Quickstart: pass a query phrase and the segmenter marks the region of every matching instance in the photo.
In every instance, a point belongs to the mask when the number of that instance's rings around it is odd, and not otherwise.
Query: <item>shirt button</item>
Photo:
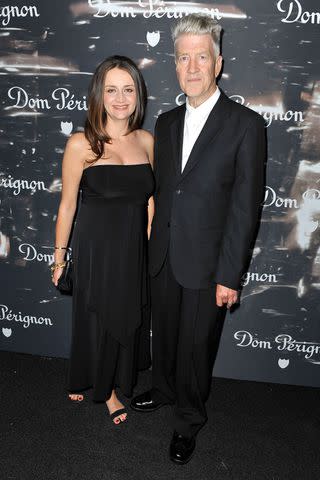
[[[176,194],[179,195],[182,193],[182,190],[178,189],[177,191],[176,189]]]

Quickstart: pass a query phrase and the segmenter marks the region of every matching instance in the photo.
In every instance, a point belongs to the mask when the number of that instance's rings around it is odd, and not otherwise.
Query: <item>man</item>
[[[159,116],[155,129],[155,174],[156,178],[155,211],[150,242],[150,264],[153,317],[153,389],[134,398],[131,405],[134,410],[144,412],[152,411],[166,404],[174,405],[173,437],[170,446],[170,459],[176,463],[183,464],[189,461],[195,448],[195,436],[207,420],[205,405],[210,389],[215,352],[214,345],[221,322],[221,314],[237,301],[237,293],[255,234],[263,192],[265,145],[264,121],[258,114],[228,99],[215,83],[223,65],[219,47],[221,28],[211,17],[193,14],[180,20],[173,31],[177,75],[181,88],[188,98],[186,104]]]

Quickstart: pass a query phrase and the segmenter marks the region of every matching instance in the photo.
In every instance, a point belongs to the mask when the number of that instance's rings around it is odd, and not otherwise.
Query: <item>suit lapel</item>
[[[186,165],[180,177],[179,181],[184,179],[201,159],[201,155],[202,151],[208,144],[212,142],[225,125],[225,122],[228,116],[228,99],[222,91],[216,104],[211,111],[207,120],[194,145],[189,157]],[[181,143],[181,151],[182,149],[182,145],[183,137]]]
[[[174,167],[176,171],[176,175],[181,173],[181,160],[182,154],[183,136],[184,124],[185,110],[185,106],[179,110],[175,120],[172,123],[170,127],[171,133],[171,138],[174,157]]]

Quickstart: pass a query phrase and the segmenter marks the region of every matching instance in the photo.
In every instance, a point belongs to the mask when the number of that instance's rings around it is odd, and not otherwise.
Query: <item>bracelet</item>
[[[55,246],[54,249],[67,250],[67,247]]]
[[[66,262],[60,262],[62,263],[57,263],[53,264],[50,268],[52,273],[57,269],[60,268],[64,268],[66,266]]]

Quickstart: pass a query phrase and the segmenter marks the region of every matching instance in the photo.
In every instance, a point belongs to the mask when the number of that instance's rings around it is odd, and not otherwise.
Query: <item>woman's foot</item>
[[[127,414],[124,410],[124,406],[119,400],[116,395],[115,391],[113,389],[111,396],[106,402],[107,407],[109,411],[110,416],[113,417],[112,419],[115,424],[118,424],[122,422],[126,422]],[[114,416],[114,414],[119,410],[119,415]]]
[[[83,401],[84,397],[82,394],[69,394],[68,397],[71,401],[79,402]]]

